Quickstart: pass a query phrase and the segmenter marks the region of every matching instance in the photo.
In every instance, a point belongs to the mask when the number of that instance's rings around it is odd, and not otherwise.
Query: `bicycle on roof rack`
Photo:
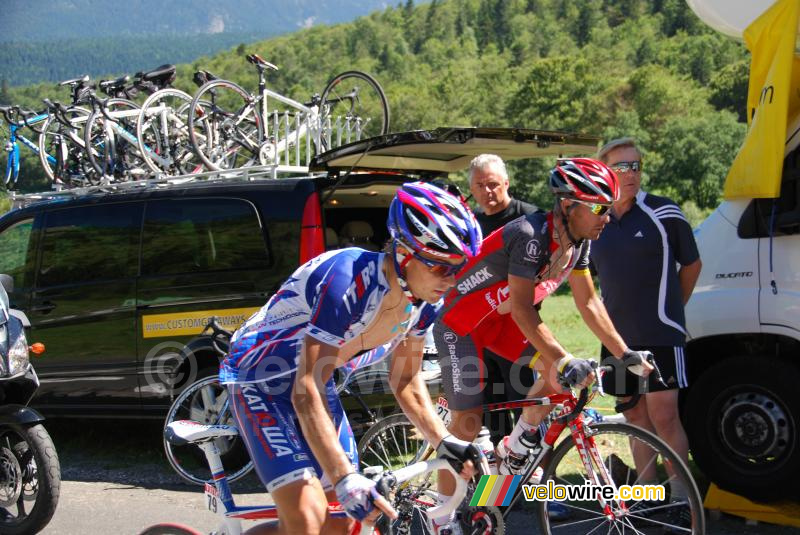
[[[265,71],[279,69],[256,54],[249,54],[246,60],[257,68],[258,76],[258,89],[256,94],[251,94],[236,83],[220,79],[209,80],[196,93],[189,110],[189,137],[195,151],[208,169],[229,169],[254,165],[258,162],[265,165],[277,165],[281,171],[306,171],[314,150],[318,153],[342,144],[387,133],[389,126],[389,110],[386,96],[377,81],[368,74],[358,71],[347,71],[337,76],[328,83],[321,95],[312,97],[311,102],[303,104],[267,88]]]

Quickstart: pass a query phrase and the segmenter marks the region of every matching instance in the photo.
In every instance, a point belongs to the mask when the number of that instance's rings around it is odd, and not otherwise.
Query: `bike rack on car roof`
[[[225,170],[210,171],[177,176],[157,175],[153,178],[122,182],[109,182],[103,184],[72,188],[65,188],[59,185],[54,185],[54,191],[22,194],[11,191],[10,196],[12,203],[12,209],[22,208],[38,202],[55,202],[68,200],[81,196],[96,194],[135,191],[143,191],[153,189],[164,189],[176,186],[205,182],[246,182],[278,179],[278,174],[289,174],[311,176],[321,175],[326,173],[310,173],[308,167],[300,166],[264,165]]]

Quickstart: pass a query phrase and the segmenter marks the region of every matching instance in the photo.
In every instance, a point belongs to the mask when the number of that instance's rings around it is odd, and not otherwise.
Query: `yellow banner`
[[[800,108],[797,89],[800,85],[800,68],[793,68],[797,62],[794,54],[800,8],[800,0],[779,0],[748,26],[744,32],[745,43],[752,55],[748,91],[748,119],[749,129],[745,140],[728,173],[723,193],[726,199],[743,198],[773,198],[779,196],[788,116],[794,117]]]
[[[187,335],[196,335],[200,333],[212,316],[217,317],[217,322],[221,327],[233,331],[261,307],[248,307],[244,308],[197,311],[164,314],[142,315],[143,338],[150,338]]]

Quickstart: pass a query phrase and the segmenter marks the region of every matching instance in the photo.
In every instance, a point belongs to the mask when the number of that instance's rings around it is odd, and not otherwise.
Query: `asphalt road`
[[[90,421],[56,421],[47,424],[59,452],[62,469],[61,498],[55,515],[43,533],[53,535],[136,535],[147,526],[166,521],[181,523],[209,532],[219,525],[215,515],[206,510],[202,488],[182,485],[162,458],[159,423],[113,422],[102,424]],[[743,519],[726,515],[707,514],[709,535],[800,535],[800,529],[766,524],[748,525]],[[268,499],[255,475],[251,474],[232,487],[239,505],[258,505]],[[514,512],[508,519],[506,532],[510,535],[532,535],[538,533],[537,522],[531,511]]]

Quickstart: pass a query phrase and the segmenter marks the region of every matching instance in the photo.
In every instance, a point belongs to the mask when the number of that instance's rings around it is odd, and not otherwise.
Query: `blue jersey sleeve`
[[[377,273],[377,255],[360,255],[349,249],[335,255],[320,264],[309,278],[309,283],[306,287],[307,299],[311,306],[311,313],[306,333],[324,343],[336,346],[343,346],[352,336],[352,327],[360,321],[364,315],[369,291],[375,285]]]

